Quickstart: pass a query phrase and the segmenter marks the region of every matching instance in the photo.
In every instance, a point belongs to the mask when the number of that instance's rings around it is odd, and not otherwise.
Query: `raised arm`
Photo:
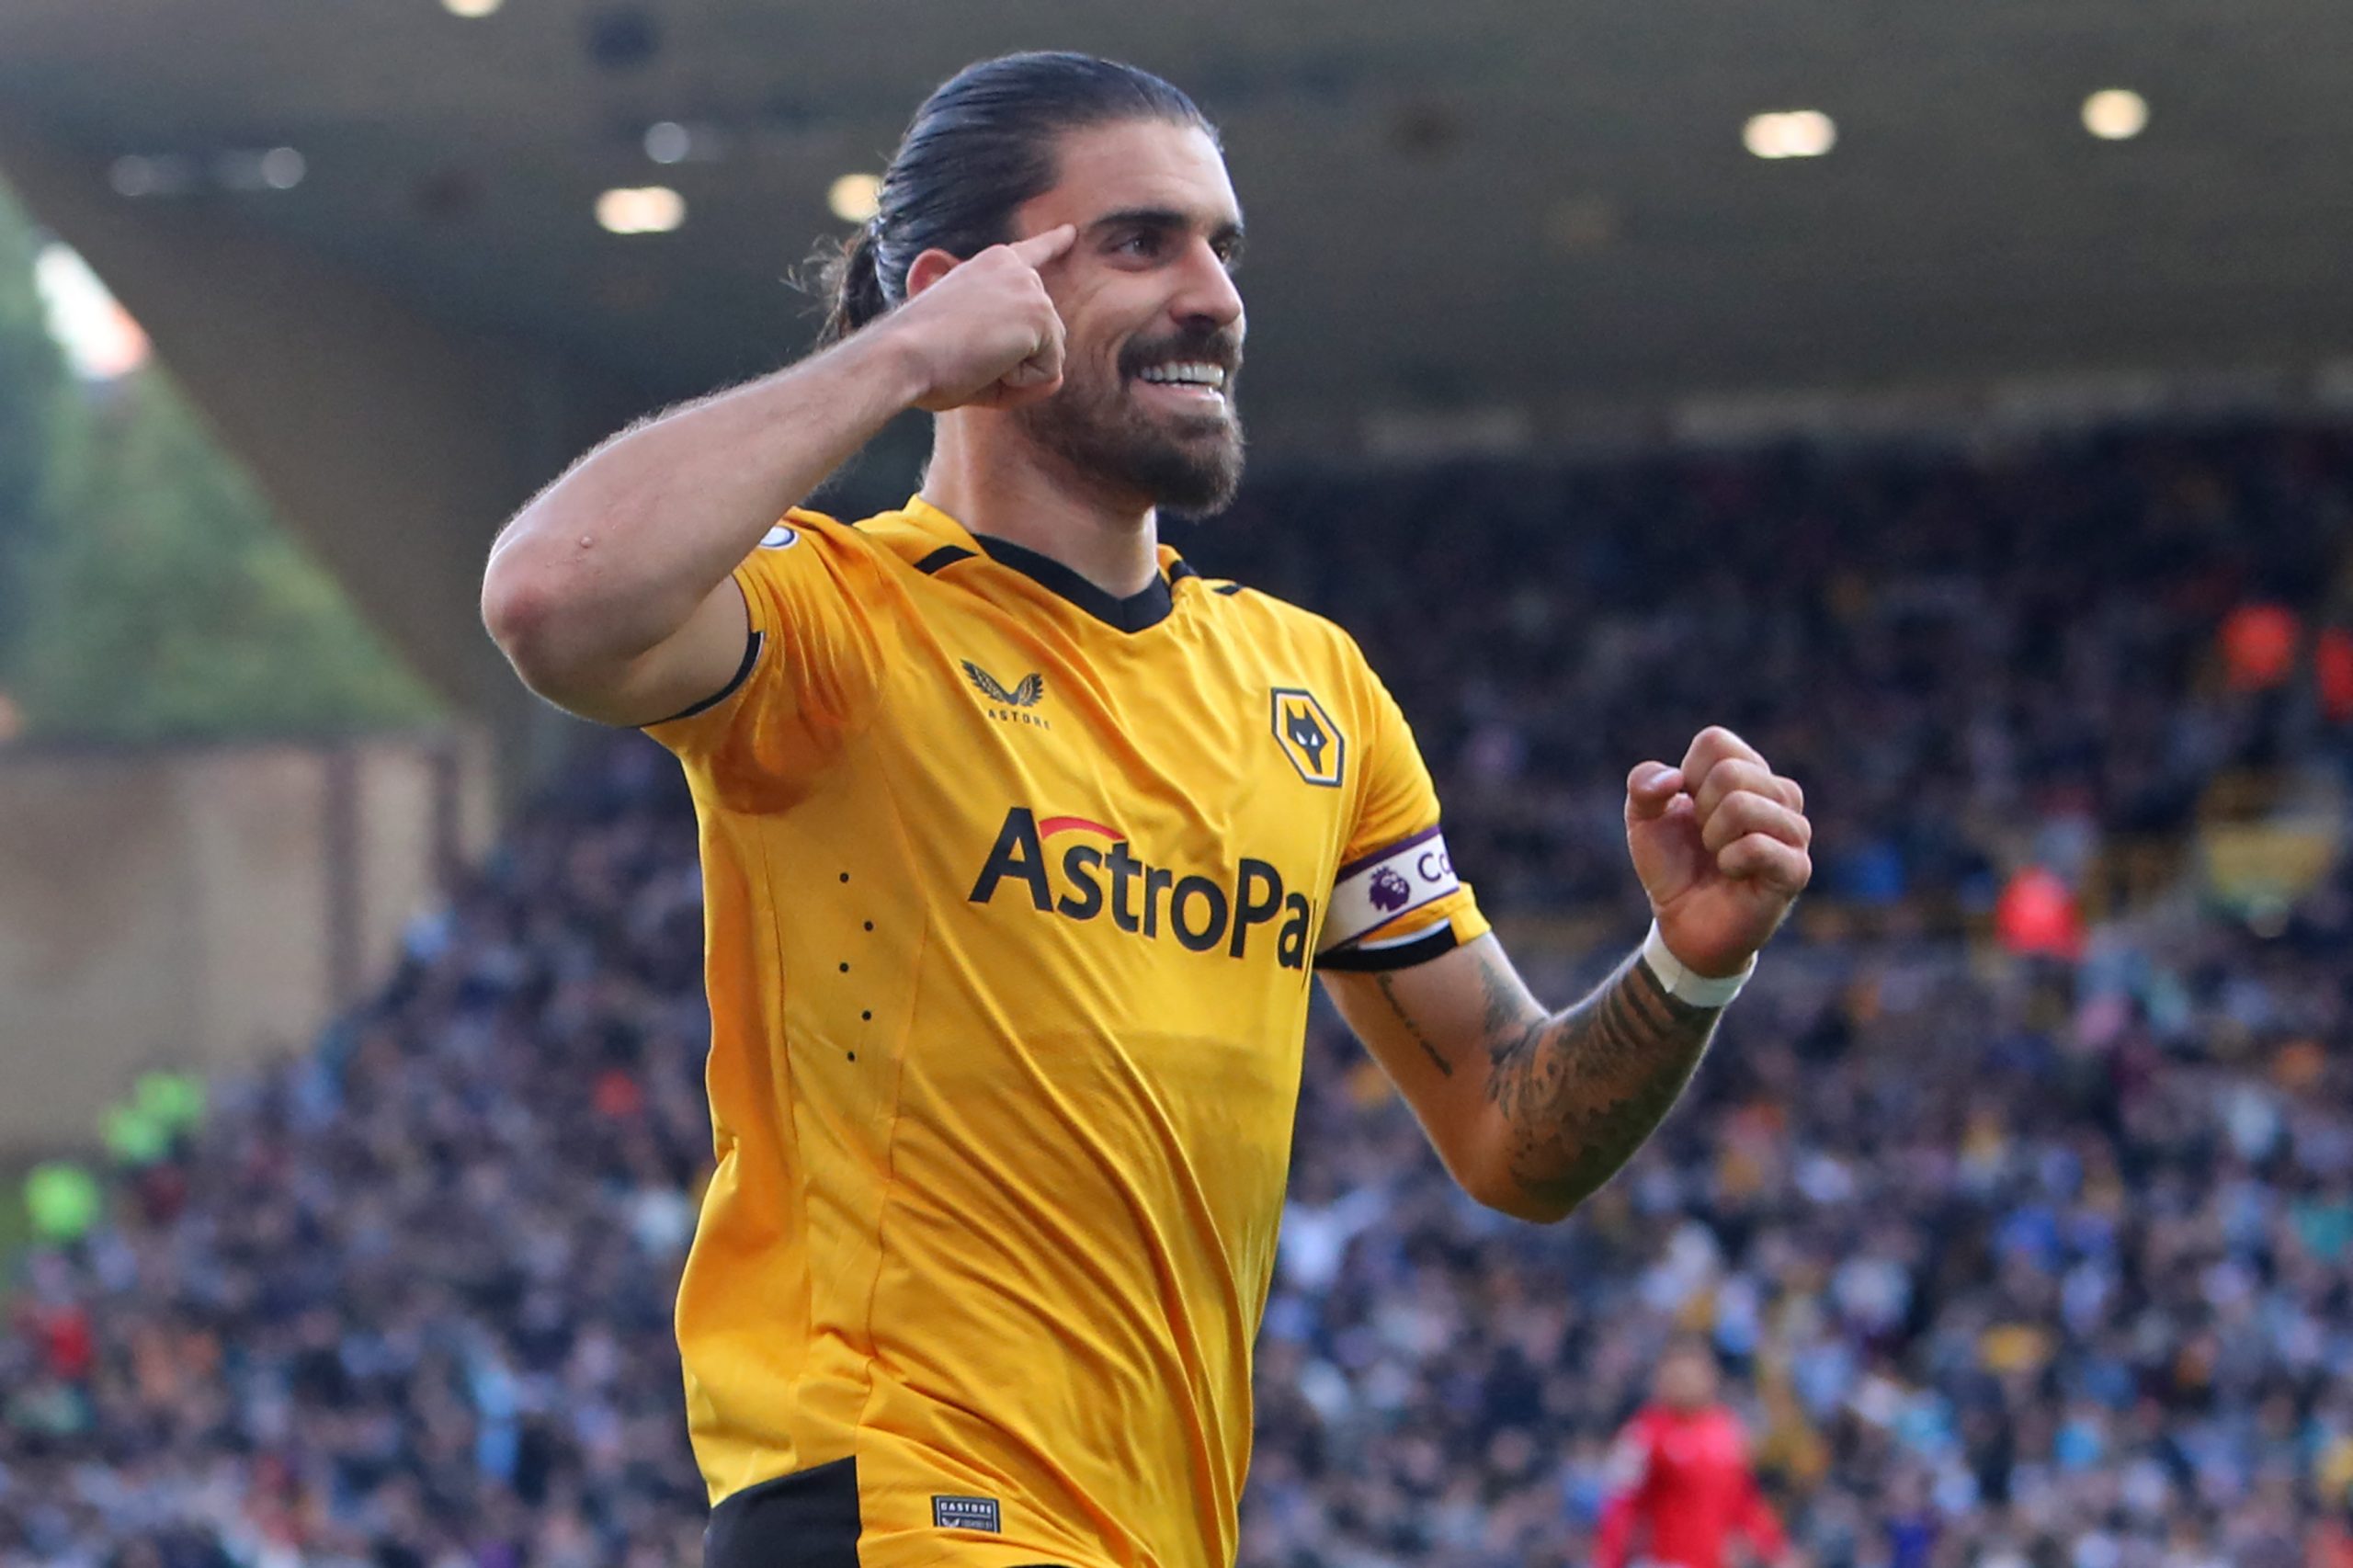
[[[1626,1162],[1674,1105],[1703,1056],[1725,1002],[1811,876],[1810,832],[1801,790],[1728,730],[1710,728],[1694,740],[1680,767],[1644,762],[1630,775],[1626,812],[1630,851],[1656,917],[1653,937],[1587,997],[1561,1012],[1549,1012],[1530,994],[1493,936],[1410,968],[1381,973],[1327,972],[1324,983],[1346,1018],[1399,1085],[1450,1171],[1472,1196],[1500,1210],[1542,1223],[1563,1219]]]
[[[903,410],[983,403],[1000,408],[1048,395],[1060,384],[1063,329],[1039,274],[1070,245],[1068,227],[988,250],[943,272],[921,295],[824,353],[760,380],[680,407],[610,437],[541,492],[501,532],[491,551],[481,599],[485,624],[527,685],[560,706],[605,723],[642,724],[666,718],[722,689],[744,661],[749,618],[732,574],[772,526]]]

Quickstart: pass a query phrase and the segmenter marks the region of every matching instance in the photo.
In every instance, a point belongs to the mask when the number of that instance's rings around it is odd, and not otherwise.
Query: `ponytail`
[[[883,313],[889,304],[879,272],[877,222],[869,221],[823,263],[819,279],[829,311],[817,337],[818,347],[831,347]]]

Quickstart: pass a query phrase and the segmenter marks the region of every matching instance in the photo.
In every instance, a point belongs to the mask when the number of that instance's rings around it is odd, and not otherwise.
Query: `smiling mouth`
[[[1225,366],[1211,360],[1178,360],[1149,365],[1128,377],[1138,395],[1147,401],[1194,413],[1224,413],[1228,406],[1227,388],[1231,374]]]
[[[1211,361],[1176,361],[1147,366],[1134,374],[1134,379],[1154,385],[1199,388],[1222,392],[1228,380],[1228,371],[1223,366]]]

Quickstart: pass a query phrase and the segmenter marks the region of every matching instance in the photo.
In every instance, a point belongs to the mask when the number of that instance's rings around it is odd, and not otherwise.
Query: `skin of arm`
[[[1679,1001],[1636,954],[1583,1000],[1557,1013],[1538,1003],[1491,934],[1425,963],[1389,972],[1326,971],[1324,982],[1340,1012],[1408,1100],[1450,1173],[1480,1202],[1519,1218],[1548,1224],[1564,1218],[1628,1161],[1678,1099],[1704,1055],[1722,1010]],[[1812,872],[1802,792],[1730,731],[1711,726],[1694,740],[1681,768],[1646,761],[1630,775],[1626,815],[1630,850],[1669,951],[1699,975],[1739,974],[1783,919]]]
[[[1014,408],[1059,388],[1065,332],[1040,273],[1068,249],[1074,232],[1066,226],[960,261],[934,251],[918,257],[926,287],[874,324],[805,361],[633,426],[603,442],[538,494],[501,531],[491,551],[481,596],[484,624],[528,687],[556,704],[594,721],[627,725],[655,722],[715,693],[741,664],[750,615],[732,574],[771,527],[904,409]]]
[[[1479,1201],[1520,1219],[1547,1223],[1562,1220],[1630,1159],[1681,1094],[1704,1053],[1721,1012],[1676,1001],[1638,958],[1631,958],[1586,998],[1561,1012],[1547,1012],[1529,992],[1492,934],[1428,962],[1394,972],[1328,974],[1325,984],[1343,1016],[1404,1094],[1456,1179]]]
[[[484,623],[528,686],[557,705],[598,722],[631,725],[664,718],[715,691],[737,667],[749,630],[748,610],[731,574],[771,526],[909,403],[916,389],[907,359],[888,334],[863,334],[791,369],[681,407],[611,437],[540,494],[498,535],[485,572],[482,605]]]

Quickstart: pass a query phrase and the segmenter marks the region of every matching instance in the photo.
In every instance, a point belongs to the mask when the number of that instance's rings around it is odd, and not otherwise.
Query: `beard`
[[[1233,398],[1233,371],[1240,356],[1229,338],[1211,336],[1134,347],[1120,358],[1121,372],[1110,381],[1066,364],[1065,381],[1052,397],[1011,411],[1017,427],[1042,449],[1061,459],[1086,479],[1145,497],[1153,506],[1196,517],[1223,511],[1238,491],[1244,466],[1244,437]],[[1224,409],[1165,415],[1143,405],[1131,389],[1142,366],[1172,358],[1203,360],[1229,367]]]

